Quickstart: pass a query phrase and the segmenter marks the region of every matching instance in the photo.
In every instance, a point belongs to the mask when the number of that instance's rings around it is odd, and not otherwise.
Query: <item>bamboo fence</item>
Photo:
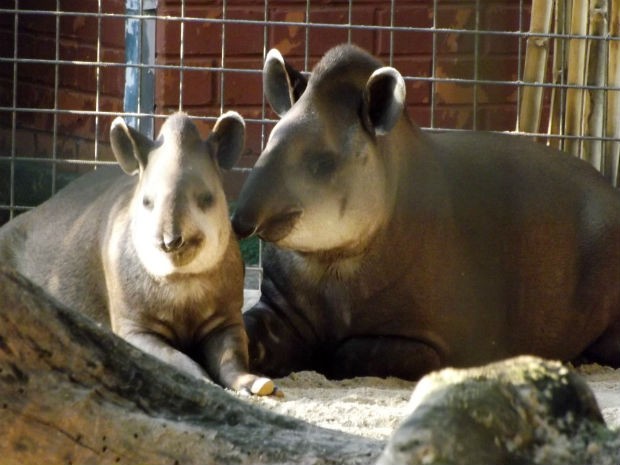
[[[618,181],[620,141],[620,0],[532,0],[530,31],[527,40],[523,79],[524,86],[520,97],[517,131],[534,134],[540,134],[541,118],[544,112],[545,92],[549,93],[549,106],[547,126],[548,144],[588,161],[599,170],[616,186]],[[551,86],[544,84],[549,75]],[[548,69],[551,54],[551,70]]]

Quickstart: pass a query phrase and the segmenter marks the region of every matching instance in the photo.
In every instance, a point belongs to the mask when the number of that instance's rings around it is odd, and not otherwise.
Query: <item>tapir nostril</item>
[[[185,242],[181,235],[175,236],[170,236],[164,235],[161,244],[161,248],[166,252],[172,252],[176,251],[180,249],[184,246]]]
[[[239,215],[235,212],[231,219],[233,229],[238,238],[242,239],[252,236],[256,231],[256,223],[253,221],[249,221],[241,215]]]

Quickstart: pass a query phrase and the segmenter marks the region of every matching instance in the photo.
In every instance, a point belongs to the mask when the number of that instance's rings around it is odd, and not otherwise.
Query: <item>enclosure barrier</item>
[[[205,134],[222,111],[236,110],[247,119],[247,147],[237,167],[226,175],[226,190],[233,203],[243,181],[263,147],[276,118],[262,97],[262,61],[270,48],[275,47],[298,68],[308,73],[328,48],[345,41],[358,44],[401,72],[407,85],[407,109],[413,120],[426,129],[451,131],[480,130],[522,132],[587,159],[616,184],[620,133],[620,67],[619,48],[620,0],[449,1],[441,0],[351,0],[331,1],[221,0],[217,2],[192,2],[184,0],[12,0],[0,4],[0,224],[45,200],[77,175],[98,165],[113,163],[107,138],[111,120],[120,113],[146,134],[156,132],[166,114],[179,109],[191,115]],[[246,263],[260,268],[260,257],[253,242],[246,250]]]

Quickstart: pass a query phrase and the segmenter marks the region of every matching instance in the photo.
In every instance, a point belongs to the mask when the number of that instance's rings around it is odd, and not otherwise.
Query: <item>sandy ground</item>
[[[332,381],[315,372],[299,372],[275,381],[285,395],[281,398],[251,398],[252,401],[279,413],[299,418],[320,426],[371,438],[386,439],[407,415],[407,404],[416,383],[393,378],[386,379],[374,378],[358,378],[340,381]],[[581,366],[576,370],[586,378],[595,395],[608,426],[620,432],[620,370],[593,364]],[[246,289],[244,310],[251,307],[259,298],[260,291]],[[257,288],[258,280],[254,277],[251,287]]]
[[[283,398],[254,398],[250,400],[279,413],[299,418],[320,426],[371,438],[387,439],[406,415],[408,402],[415,384],[398,379],[358,378],[341,381],[331,381],[314,372],[299,372],[275,381],[284,394]],[[585,365],[576,370],[584,375],[595,394],[604,417],[609,426],[620,431],[620,369],[614,369],[597,365]]]

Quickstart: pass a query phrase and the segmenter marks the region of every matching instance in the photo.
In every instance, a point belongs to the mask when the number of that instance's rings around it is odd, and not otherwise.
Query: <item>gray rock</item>
[[[523,465],[527,464],[564,465],[620,465],[620,433],[607,428],[593,394],[583,379],[561,363],[528,356],[523,356],[472,369],[445,369],[428,375],[419,382],[410,401],[410,414],[392,436],[376,465],[481,465],[492,464]]]

